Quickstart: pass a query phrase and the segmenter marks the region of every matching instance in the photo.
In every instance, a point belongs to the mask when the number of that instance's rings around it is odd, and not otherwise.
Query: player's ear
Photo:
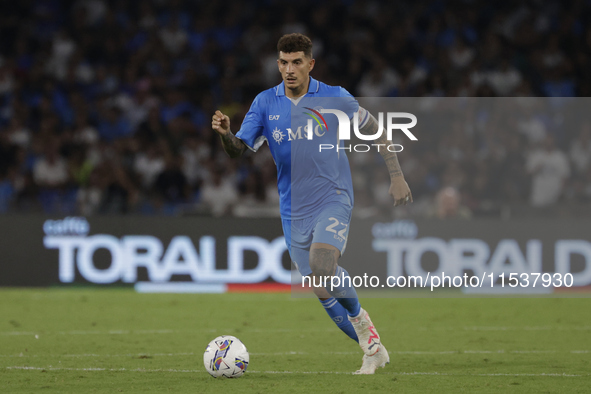
[[[315,63],[315,59],[311,58],[313,59],[310,59],[309,66],[309,72],[313,70]]]

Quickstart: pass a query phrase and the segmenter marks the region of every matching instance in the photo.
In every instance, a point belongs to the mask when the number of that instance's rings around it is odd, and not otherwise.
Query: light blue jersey
[[[309,90],[299,101],[293,101],[286,97],[284,83],[260,93],[253,102],[236,136],[242,140],[251,150],[256,151],[266,140],[277,167],[281,214],[284,219],[301,219],[314,216],[329,203],[338,202],[350,207],[353,205],[353,191],[350,168],[345,152],[334,149],[319,150],[320,144],[329,144],[333,146],[343,146],[343,141],[338,140],[338,119],[333,113],[320,116],[319,109],[337,109],[346,113],[350,119],[359,108],[358,103],[351,94],[341,87],[329,86],[310,77]],[[308,120],[312,121],[313,128],[312,139],[308,137]]]

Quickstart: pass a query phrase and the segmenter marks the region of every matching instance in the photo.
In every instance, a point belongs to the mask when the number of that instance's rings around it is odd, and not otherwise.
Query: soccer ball
[[[243,343],[236,337],[227,335],[223,335],[216,338],[209,343],[205,351],[203,358],[205,368],[209,374],[215,378],[222,376],[229,378],[237,378],[243,375],[246,371],[249,361],[249,354],[247,349]]]

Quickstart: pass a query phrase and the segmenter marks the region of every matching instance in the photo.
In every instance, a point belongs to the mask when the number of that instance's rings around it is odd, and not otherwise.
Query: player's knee
[[[337,264],[337,258],[335,254],[332,250],[324,249],[319,249],[311,251],[310,256],[310,266],[313,275],[318,277],[333,276],[335,272]]]

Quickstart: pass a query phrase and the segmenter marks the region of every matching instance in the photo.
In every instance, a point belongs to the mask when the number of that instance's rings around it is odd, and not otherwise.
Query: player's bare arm
[[[212,118],[212,129],[216,131],[220,136],[224,150],[231,158],[235,158],[241,156],[247,148],[243,141],[236,137],[230,130],[230,120],[228,116],[223,114],[221,111],[217,110]]]
[[[389,193],[394,198],[394,206],[405,205],[413,201],[412,194],[404,176],[398,160],[396,152],[391,152],[387,149],[380,149],[379,151],[385,162],[390,175],[391,183]],[[379,125],[374,116],[370,113],[367,123],[359,130],[362,134],[375,135],[379,129]],[[378,144],[389,145],[390,141],[387,140],[386,133],[382,133],[375,143]]]

